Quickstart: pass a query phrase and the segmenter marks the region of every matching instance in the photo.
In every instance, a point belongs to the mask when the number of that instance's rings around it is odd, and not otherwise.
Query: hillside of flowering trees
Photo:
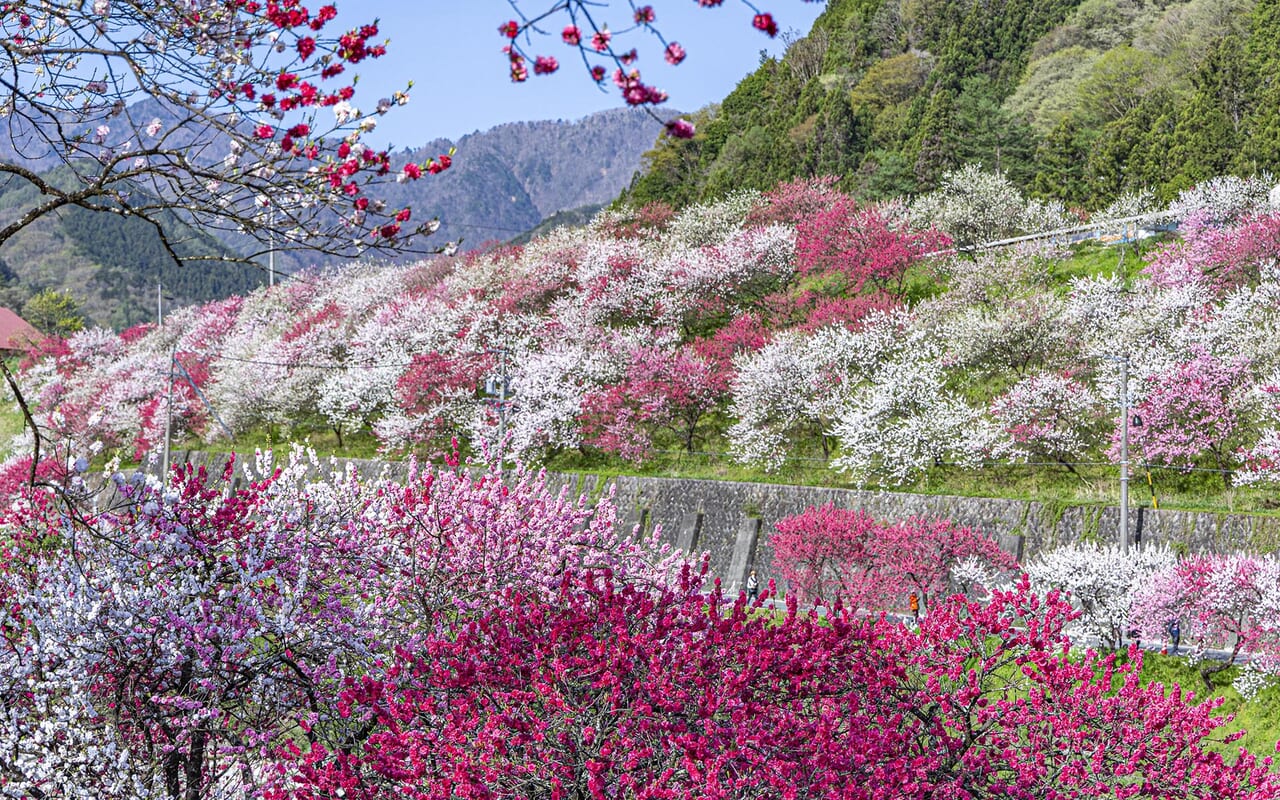
[[[41,488],[19,487],[0,514],[0,790],[8,797],[102,800],[257,798],[280,800],[427,798],[919,798],[1266,798],[1280,791],[1271,762],[1233,744],[1242,734],[1222,732],[1217,701],[1198,702],[1184,689],[1140,681],[1141,654],[1072,653],[1066,634],[1079,615],[1067,596],[1020,579],[987,586],[976,600],[940,592],[955,561],[924,549],[878,552],[881,565],[923,564],[937,589],[917,627],[835,603],[820,617],[789,596],[784,610],[768,611],[707,581],[707,563],[619,531],[609,496],[593,505],[556,491],[524,468],[417,468],[401,482],[326,467],[298,448],[281,468],[231,462],[221,475],[178,467],[167,478],[92,473],[84,459]],[[1271,563],[1207,559],[1167,567],[1132,606],[1185,614],[1195,642],[1245,634],[1250,653],[1266,644],[1258,603],[1231,619],[1219,598],[1197,597],[1201,579],[1225,570],[1276,584]],[[1243,576],[1221,594],[1238,598]]]
[[[1176,468],[1212,468],[1237,485],[1280,479],[1280,358],[1274,346],[1280,314],[1280,201],[1268,179],[1219,178],[1186,191],[1168,211],[1182,222],[1179,235],[1149,249],[1138,269],[1129,253],[1127,272],[1062,277],[1069,250],[1050,241],[977,253],[948,248],[997,209],[1021,208],[1027,230],[1068,224],[1062,207],[1026,200],[997,176],[986,176],[962,196],[942,192],[908,203],[861,204],[821,179],[782,185],[770,193],[743,192],[677,213],[662,205],[602,214],[587,228],[557,231],[531,244],[401,266],[359,264],[168,315],[161,327],[87,331],[49,342],[22,367],[22,385],[43,432],[77,452],[118,452],[131,459],[158,448],[169,421],[176,437],[252,437],[269,428],[299,438],[316,431],[374,436],[385,452],[442,455],[456,439],[466,454],[494,447],[505,433],[508,452],[534,462],[567,454],[609,457],[640,465],[666,451],[716,452],[768,471],[800,458],[820,458],[861,486],[909,483],[939,464],[1029,463],[1064,469],[1116,459],[1118,380],[1113,357],[1129,357],[1132,453],[1140,461]],[[1142,197],[1092,215],[1095,220],[1141,211]],[[494,402],[505,375],[507,403]]]

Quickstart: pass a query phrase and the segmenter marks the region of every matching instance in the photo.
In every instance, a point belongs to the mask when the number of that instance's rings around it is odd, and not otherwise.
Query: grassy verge
[[[990,464],[975,468],[944,466],[935,468],[916,481],[899,486],[874,484],[859,487],[845,474],[833,469],[820,453],[789,459],[777,472],[769,472],[739,464],[726,453],[663,451],[641,467],[598,453],[563,452],[547,459],[542,465],[553,471],[586,473],[603,476],[645,476],[896,491],[924,494],[1032,500],[1070,506],[1117,505],[1120,493],[1117,467],[1108,465],[1080,466],[1073,473],[1064,467],[1018,464]],[[1226,487],[1218,473],[1166,469],[1135,470],[1130,481],[1130,507],[1280,516],[1280,503],[1273,489]],[[239,437],[235,442],[223,440],[205,444],[194,438],[174,445],[175,449],[196,449],[218,452],[252,453],[255,449],[286,448],[296,440],[310,445],[323,456],[371,459],[404,457],[379,453],[378,441],[368,432],[343,435],[341,448],[335,433],[329,430],[309,430],[299,426],[292,429],[261,429]],[[21,416],[9,418],[0,413],[0,427],[12,422],[15,433],[21,426]],[[432,454],[420,451],[419,458],[428,460]]]

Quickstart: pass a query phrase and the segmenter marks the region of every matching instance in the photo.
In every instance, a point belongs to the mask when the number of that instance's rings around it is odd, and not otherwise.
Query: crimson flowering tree
[[[1213,702],[1194,705],[1178,687],[1141,686],[1138,653],[1126,665],[1091,654],[1072,660],[1061,628],[1073,613],[1058,597],[1036,598],[1022,585],[982,606],[956,598],[937,607],[917,632],[888,620],[862,617],[837,608],[827,619],[797,613],[794,601],[781,619],[753,613],[743,598],[729,605],[720,593],[698,594],[687,571],[681,584],[657,592],[619,583],[608,574],[566,575],[553,598],[510,593],[478,618],[437,617],[417,648],[400,650],[383,676],[350,676],[337,700],[341,717],[368,734],[359,746],[340,750],[299,740],[282,747],[264,796],[272,800],[488,797],[606,798],[940,798],[1253,797],[1277,790],[1269,759],[1225,758],[1208,750],[1218,723]]]
[[[666,92],[643,81],[636,63],[640,58],[639,48],[625,45],[634,34],[647,33],[656,38],[666,64],[679,65],[688,55],[679,42],[667,39],[658,23],[658,16],[654,6],[628,2],[621,25],[609,26],[620,20],[605,16],[623,5],[589,0],[556,0],[552,3],[512,0],[511,5],[518,18],[504,21],[498,26],[499,35],[510,41],[501,49],[509,62],[511,80],[525,82],[530,75],[530,61],[534,75],[552,74],[560,68],[559,60],[553,55],[535,54],[529,50],[535,39],[556,39],[581,61],[586,74],[595,82],[603,84],[608,76],[629,105],[649,108],[664,103],[668,97]],[[779,28],[771,13],[759,9],[748,0],[740,1],[750,12],[752,26],[770,37],[777,36]],[[667,121],[667,133],[678,138],[691,138],[695,132],[692,124],[681,118]],[[708,8],[723,5],[723,0],[698,0],[701,7]],[[564,23],[558,32],[552,29]]]
[[[854,608],[881,610],[903,606],[908,594],[915,593],[923,605],[957,588],[952,571],[963,562],[977,560],[993,574],[1017,569],[1017,561],[983,533],[945,520],[931,521],[915,517],[896,523],[879,522],[862,510],[841,509],[828,504],[779,521],[770,537],[775,570],[804,601],[842,602]]]
[[[880,208],[859,206],[853,198],[838,193],[828,205],[805,216],[796,225],[796,261],[798,274],[818,284],[814,315],[823,315],[823,303],[860,304],[852,310],[859,314],[846,319],[851,323],[874,307],[880,307],[902,299],[907,269],[919,261],[922,255],[941,249],[950,243],[946,236],[932,229],[922,232],[906,230],[905,221],[893,222]],[[821,322],[833,321],[831,312],[827,312]]]
[[[357,254],[367,247],[400,247],[414,229],[409,209],[389,208],[376,201],[376,185],[399,178],[410,180],[448,167],[448,157],[392,171],[390,154],[362,144],[362,135],[376,126],[378,116],[409,100],[404,91],[357,109],[352,70],[386,52],[377,23],[342,25],[331,3],[310,10],[298,1],[214,0],[196,3],[174,0],[145,4],[99,0],[83,3],[7,3],[0,7],[5,115],[15,158],[0,164],[0,172],[37,189],[41,198],[0,229],[0,243],[51,213],[70,206],[141,218],[155,225],[175,259],[200,260],[184,249],[174,217],[203,229],[243,233],[264,252],[268,249],[316,249],[340,255]],[[42,173],[56,165],[72,172],[76,181],[50,181]]]

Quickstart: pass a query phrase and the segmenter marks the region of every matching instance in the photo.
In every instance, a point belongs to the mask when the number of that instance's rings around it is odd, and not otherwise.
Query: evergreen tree
[[[1058,199],[1071,204],[1088,205],[1089,188],[1086,178],[1085,166],[1093,136],[1089,128],[1081,124],[1075,116],[1067,116],[1038,147],[1035,162],[1037,170],[1032,181],[1032,191],[1039,196]]]
[[[809,151],[813,175],[850,175],[855,172],[860,162],[870,134],[870,121],[865,113],[855,114],[846,92],[834,89],[824,98],[813,133]]]
[[[21,316],[34,327],[44,333],[64,337],[84,328],[84,319],[80,312],[79,304],[70,293],[51,289],[45,289],[29,299],[22,308]]]
[[[914,173],[920,189],[925,190],[933,188],[944,173],[959,165],[961,144],[955,117],[954,98],[950,90],[942,89],[933,94],[918,133],[914,141],[915,160]]]
[[[1193,78],[1195,90],[1180,108],[1170,143],[1169,161],[1177,167],[1166,188],[1167,192],[1177,191],[1210,177],[1228,172],[1240,146],[1241,129],[1248,106],[1250,75],[1240,40],[1233,34],[1228,34],[1212,49]]]
[[[1087,160],[1088,194],[1092,205],[1099,206],[1110,202],[1125,191],[1158,185],[1164,181],[1167,160],[1164,156],[1174,107],[1171,94],[1165,90],[1158,90],[1146,96],[1133,111],[1103,127],[1097,136],[1075,152],[1074,157],[1082,161]]]
[[[1253,69],[1253,106],[1245,121],[1245,132],[1235,164],[1237,171],[1253,173],[1265,171],[1280,172],[1280,0],[1258,0],[1252,12],[1250,33],[1246,48],[1246,61]]]
[[[1034,165],[1036,146],[1034,132],[1026,121],[1016,117],[1004,108],[997,90],[995,81],[985,76],[979,76],[965,81],[963,90],[955,102],[955,120],[959,134],[959,158],[962,163],[978,162],[990,169],[1005,175],[1019,187],[1029,187],[1035,173]]]

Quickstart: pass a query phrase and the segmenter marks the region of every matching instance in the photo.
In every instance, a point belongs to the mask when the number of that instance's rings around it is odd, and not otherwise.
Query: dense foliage
[[[1003,183],[979,181],[963,203],[946,194],[875,206],[857,204],[825,181],[787,184],[765,195],[748,192],[676,214],[664,206],[602,214],[586,229],[561,230],[527,245],[397,267],[357,266],[169,315],[163,327],[141,326],[119,335],[96,329],[51,342],[24,369],[37,420],[55,438],[140,456],[160,442],[169,414],[170,355],[175,354],[171,421],[177,434],[215,438],[283,427],[296,436],[330,427],[339,437],[372,432],[386,451],[446,452],[456,436],[467,453],[499,443],[528,459],[612,457],[642,464],[664,451],[717,452],[768,470],[798,459],[820,459],[859,484],[899,485],[942,467],[1024,462],[1067,472],[1116,459],[1117,351],[1129,353],[1134,459],[1170,470],[1211,469],[1232,485],[1275,480],[1280,404],[1277,400],[1277,213],[1262,182],[1220,178],[1181,195],[1167,213],[1188,220],[1181,237],[1151,247],[1145,261],[1122,274],[1059,277],[1064,251],[1051,242],[972,255],[934,254],[947,240],[928,220],[960,229],[988,218],[992,205],[1048,213]]]
[[[806,37],[796,31],[784,58],[767,59],[724,100],[691,116],[700,131],[692,141],[663,137],[647,155],[647,170],[626,195],[635,204],[662,200],[678,206],[718,197],[732,188],[766,189],[779,181],[825,174],[840,174],[844,188],[861,197],[881,198],[933,190],[946,172],[971,163],[1006,175],[1022,190],[1092,208],[1104,206],[1127,191],[1152,188],[1163,200],[1214,174],[1280,171],[1280,79],[1280,10],[1274,0],[1147,2],[1143,0],[1004,0],[994,3],[971,0],[833,0]]]
[[[414,471],[402,482],[332,470],[299,452],[282,470],[229,467],[220,477],[182,468],[164,484],[140,476],[108,475],[113,493],[88,504],[96,481],[83,459],[40,489],[22,488],[0,515],[0,703],[0,788],[10,797],[196,800],[226,798],[664,797],[1067,798],[1250,798],[1280,790],[1267,758],[1216,752],[1239,736],[1219,734],[1214,703],[1194,704],[1182,689],[1139,682],[1140,655],[1069,657],[1063,630],[1075,613],[1057,593],[1035,596],[1024,581],[975,603],[960,596],[934,602],[917,629],[834,606],[823,619],[791,603],[777,615],[703,585],[704,570],[617,530],[612,504],[576,501],[520,469]]]

